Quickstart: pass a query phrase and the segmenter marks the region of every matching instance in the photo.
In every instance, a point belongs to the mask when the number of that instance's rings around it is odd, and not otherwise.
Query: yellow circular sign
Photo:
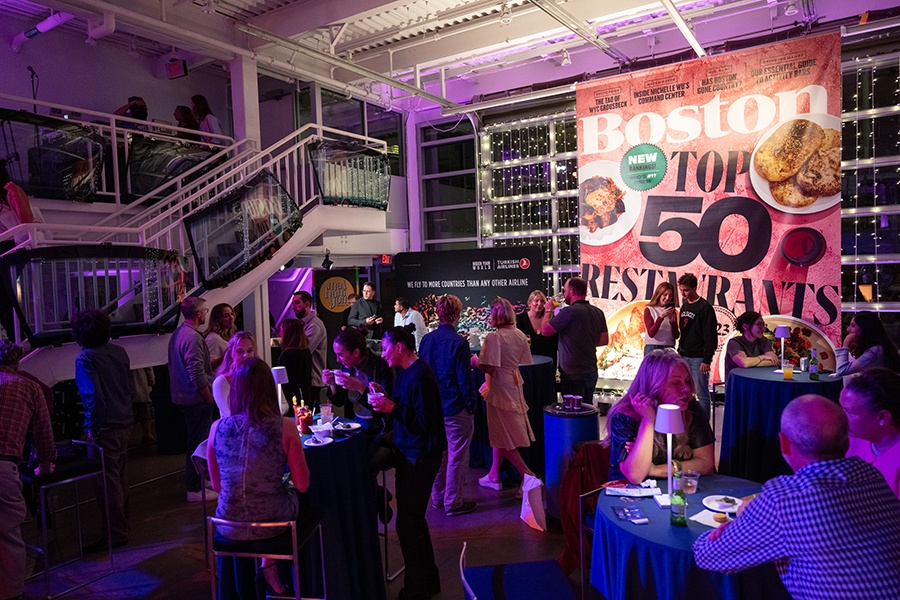
[[[343,277],[336,276],[328,279],[323,283],[318,293],[319,301],[319,307],[334,313],[341,313],[349,307],[348,295],[355,291],[353,286],[350,281]]]

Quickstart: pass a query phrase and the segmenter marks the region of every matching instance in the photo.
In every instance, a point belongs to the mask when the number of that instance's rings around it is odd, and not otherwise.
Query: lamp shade
[[[790,337],[790,330],[789,326],[785,325],[780,325],[776,327],[774,334],[776,338],[782,339],[786,339]]]
[[[664,433],[679,434],[684,432],[684,423],[681,410],[677,405],[669,404],[658,405],[654,427],[656,432]]]
[[[289,381],[287,372],[285,367],[281,366],[276,367],[272,368],[272,373],[276,384],[285,384]]]

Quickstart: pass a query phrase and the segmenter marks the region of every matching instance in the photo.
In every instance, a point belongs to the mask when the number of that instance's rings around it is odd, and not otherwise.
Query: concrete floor
[[[128,545],[114,551],[116,572],[65,596],[74,599],[210,599],[210,576],[205,566],[201,505],[185,502],[182,456],[158,456],[153,445],[133,447],[129,453],[128,478],[131,486],[130,507],[131,538]],[[478,486],[477,480],[485,470],[471,470],[467,485],[467,495],[478,502],[478,509],[472,514],[449,518],[440,510],[428,508],[428,519],[441,577],[442,593],[435,599],[459,599],[464,597],[458,573],[458,560],[463,541],[468,542],[468,565],[482,565],[558,558],[564,545],[559,524],[551,522],[548,532],[534,531],[519,519],[520,502],[512,489],[496,492]],[[73,504],[71,494],[61,494],[56,500],[57,513],[54,530],[54,560],[76,557],[78,544],[73,510],[64,508]],[[106,553],[89,556],[53,571],[50,590],[52,594],[103,573],[109,567]],[[80,492],[86,542],[96,538],[98,516],[91,485],[82,481]],[[43,576],[37,576],[26,583],[26,597],[45,598]],[[392,571],[402,561],[392,522],[389,551]],[[388,600],[394,600],[402,586],[402,576],[386,585]],[[34,521],[24,525],[26,540],[38,540]],[[716,449],[718,454],[723,408],[719,407],[717,414]],[[577,571],[570,579],[573,589],[579,592]],[[605,433],[605,417],[600,417],[601,438]],[[33,555],[29,554],[29,568],[36,567]]]

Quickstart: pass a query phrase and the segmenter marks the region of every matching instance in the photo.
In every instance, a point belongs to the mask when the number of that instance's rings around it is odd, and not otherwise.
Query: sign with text
[[[822,330],[830,340],[840,340],[840,216],[841,100],[840,35],[834,32],[582,84],[577,87],[579,159],[579,205],[582,275],[588,280],[591,301],[607,313],[612,341],[598,360],[607,377],[630,378],[640,360],[643,343],[642,309],[658,284],[693,272],[700,282],[698,292],[715,307],[719,320],[720,346],[732,332],[734,317],[745,311],[789,315]]]
[[[438,324],[434,301],[443,294],[451,294],[459,297],[463,305],[463,312],[459,327],[461,331],[486,330],[491,304],[498,295],[507,298],[518,312],[523,310],[529,293],[543,288],[541,249],[536,246],[432,252],[400,253],[394,259],[397,277],[398,294],[407,297],[413,307],[422,314],[427,324]]]

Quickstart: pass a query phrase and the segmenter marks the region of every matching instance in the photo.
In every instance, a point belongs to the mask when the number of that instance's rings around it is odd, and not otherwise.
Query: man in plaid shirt
[[[23,352],[21,348],[8,340],[0,340],[0,598],[20,598],[23,593],[26,565],[25,545],[21,533],[21,526],[27,513],[17,466],[22,460],[27,433],[31,433],[36,447],[39,464],[39,472],[50,473],[54,469],[51,461],[57,458],[49,413],[43,392],[38,384],[15,372]]]
[[[796,474],[774,478],[766,483],[759,497],[753,500],[736,520],[701,536],[694,544],[695,560],[700,567],[726,573],[733,573],[773,561],[787,589],[795,600],[814,599],[896,599],[900,593],[900,502],[877,469],[857,457],[844,458],[848,445],[848,427],[846,417],[838,404],[821,396],[805,395],[792,401],[782,414],[780,438],[781,452]]]

